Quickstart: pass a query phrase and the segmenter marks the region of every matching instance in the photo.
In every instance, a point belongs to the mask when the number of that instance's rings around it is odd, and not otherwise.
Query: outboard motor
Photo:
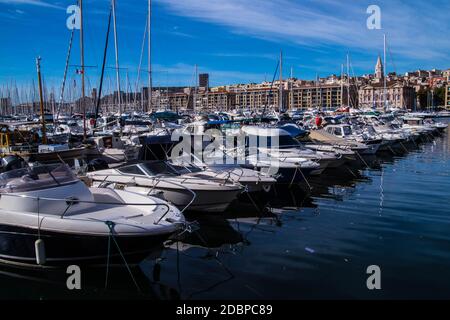
[[[28,166],[27,162],[22,158],[20,156],[14,155],[10,155],[2,158],[1,157],[0,166],[0,171],[2,172],[6,172],[18,169],[24,168]]]

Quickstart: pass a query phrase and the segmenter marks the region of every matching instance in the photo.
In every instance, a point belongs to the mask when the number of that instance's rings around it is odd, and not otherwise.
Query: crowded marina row
[[[420,143],[430,141],[448,127],[426,115],[410,114],[399,112],[316,112],[264,116],[260,114],[244,115],[222,113],[195,115],[161,112],[150,115],[138,114],[132,115],[106,116],[90,122],[85,132],[77,116],[54,119],[48,116],[44,130],[38,121],[3,121],[1,134],[2,170],[0,177],[0,235],[1,241],[0,258],[3,262],[27,266],[54,266],[72,264],[139,263],[153,248],[175,235],[190,229],[185,217],[193,212],[207,215],[223,213],[237,199],[256,193],[268,193],[276,183],[289,186],[301,183],[308,185],[308,178],[314,175],[326,180],[327,169],[342,170],[353,163],[365,163],[365,158],[385,152],[394,154],[406,152]],[[112,238],[114,248],[110,251]]]

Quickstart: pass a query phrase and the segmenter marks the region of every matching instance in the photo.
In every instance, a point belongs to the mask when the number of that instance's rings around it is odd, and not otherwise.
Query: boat
[[[90,138],[86,141],[87,145],[89,146],[86,153],[88,159],[103,159],[106,163],[111,164],[124,163],[122,162],[137,160],[141,146],[135,144],[128,141],[124,141],[120,136],[116,135],[107,135],[103,136],[98,136]]]
[[[27,167],[0,174],[0,258],[2,262],[27,266],[55,266],[105,264],[109,261],[123,263],[125,258],[128,264],[138,263],[147,256],[153,245],[159,245],[180,229],[184,223],[184,217],[177,208],[156,197],[149,197],[126,191],[101,188],[90,188],[73,174],[67,165]],[[108,245],[113,237],[114,243],[108,252]]]
[[[368,146],[362,143],[355,141],[350,141],[334,135],[328,132],[323,129],[317,130],[311,130],[309,137],[312,143],[321,147],[321,148],[331,146],[340,150],[347,150],[353,152],[353,154],[349,153],[349,159],[352,159],[354,154],[360,154],[364,153],[368,150]],[[307,147],[312,147],[309,143]]]
[[[171,162],[179,165],[192,164],[202,169],[202,174],[209,177],[214,180],[231,181],[245,188],[245,191],[251,193],[265,191],[263,192],[268,192],[277,181],[274,177],[252,169],[241,167],[236,158],[227,157],[226,153],[222,150],[214,150],[216,151],[211,153],[203,152],[203,161],[193,154],[189,155],[185,155],[178,157],[171,157]]]
[[[402,128],[410,130],[417,133],[421,135],[431,135],[439,131],[437,128],[433,126],[425,125],[424,120],[423,118],[419,117],[403,117],[403,121]]]
[[[0,155],[4,156],[9,155],[16,155],[21,157],[30,162],[50,163],[63,161],[66,162],[76,159],[82,160],[85,156],[86,149],[84,146],[80,146],[72,148],[67,144],[49,144],[42,142],[38,132],[23,124],[9,124],[1,123],[0,126],[2,130],[0,134]]]
[[[442,122],[436,121],[435,120],[431,118],[426,118],[428,119],[424,119],[424,125],[435,129],[440,133],[444,132],[448,127],[448,124]]]
[[[344,139],[348,141],[354,141],[360,143],[362,143],[367,146],[367,149],[361,151],[360,154],[369,155],[373,155],[377,153],[382,144],[382,139],[378,138],[372,138],[365,133],[360,133],[360,134],[353,132],[352,127],[347,124],[334,124],[332,125],[328,125],[325,127],[325,131],[330,134]]]
[[[173,204],[182,210],[199,211],[219,213],[224,212],[244,189],[230,180],[226,181],[223,179],[215,179],[199,168],[191,164],[182,166],[174,164],[166,160],[154,160],[129,164],[116,168],[88,173],[88,177],[93,180],[95,186],[107,187],[135,192],[144,195],[157,195]]]
[[[250,153],[268,154],[273,159],[277,158],[282,162],[291,162],[295,163],[300,162],[299,159],[308,160],[314,162],[319,163],[319,170],[313,170],[308,174],[319,175],[328,167],[336,167],[343,164],[342,155],[333,152],[317,151],[306,148],[299,142],[293,138],[289,132],[279,128],[250,126],[243,126],[242,131],[246,138],[246,147],[250,149]]]
[[[82,160],[85,156],[86,148],[82,146],[73,148],[71,148],[67,145],[39,145],[37,153],[30,153],[27,155],[28,161],[33,162],[38,162],[42,164],[49,163],[64,162],[68,162],[75,159]]]

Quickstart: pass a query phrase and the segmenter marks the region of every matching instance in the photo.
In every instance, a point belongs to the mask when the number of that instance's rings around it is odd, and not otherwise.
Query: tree
[[[427,105],[428,99],[429,90],[427,90],[422,88],[417,92],[418,102],[419,100],[419,105],[420,109],[426,109],[428,104]]]
[[[445,87],[441,87],[439,88],[435,88],[434,91],[434,105],[437,106],[444,106],[445,102],[445,97],[446,89]]]

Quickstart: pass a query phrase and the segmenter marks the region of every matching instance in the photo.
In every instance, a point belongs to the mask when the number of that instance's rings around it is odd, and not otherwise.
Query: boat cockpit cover
[[[39,166],[19,169],[0,174],[0,193],[13,193],[26,192],[56,187],[65,184],[79,181],[67,165],[61,164],[63,165],[45,166]]]

